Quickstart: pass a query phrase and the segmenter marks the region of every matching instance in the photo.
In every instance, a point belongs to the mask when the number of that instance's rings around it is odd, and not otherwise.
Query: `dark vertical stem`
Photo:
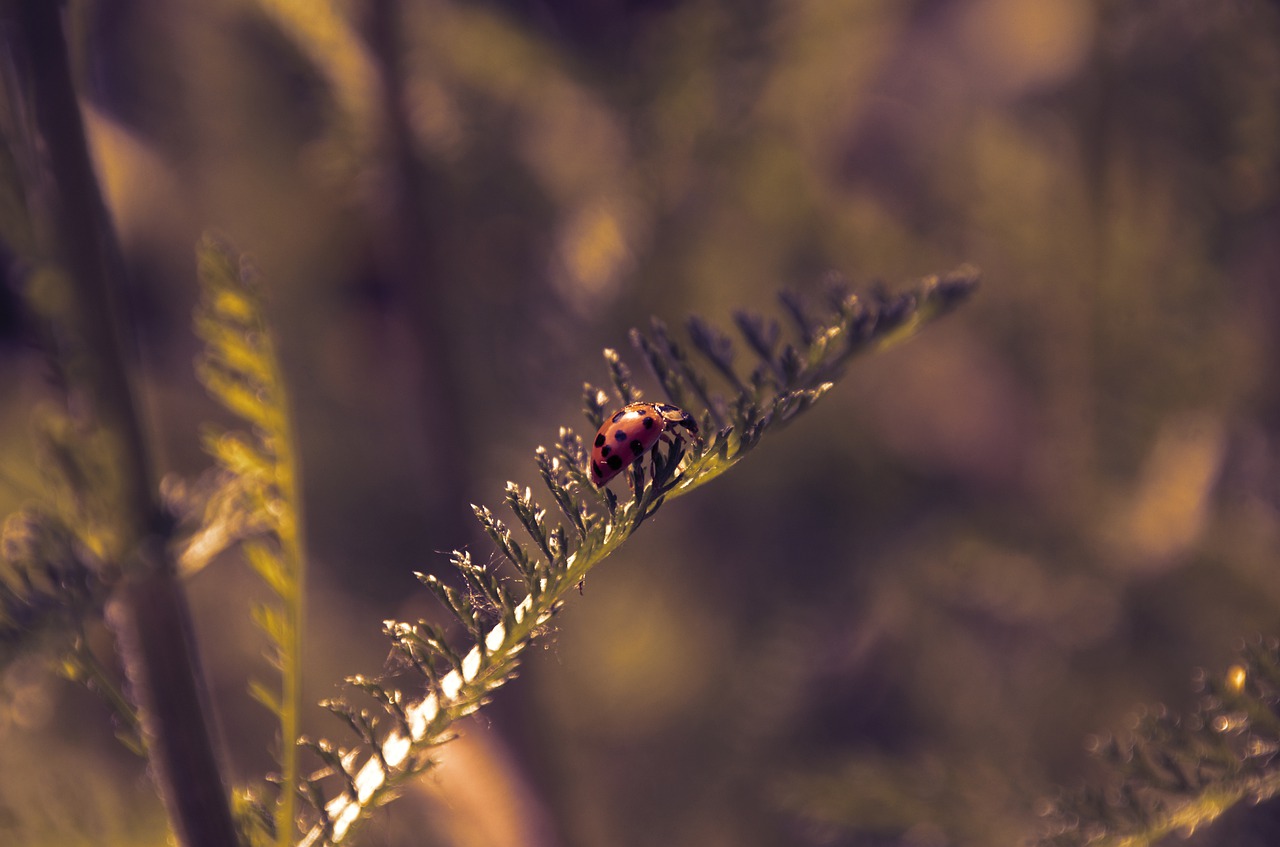
[[[60,3],[37,0],[16,0],[26,60],[24,64],[35,120],[47,158],[55,248],[69,275],[75,302],[67,318],[72,323],[70,336],[60,339],[67,349],[59,350],[74,387],[86,392],[96,415],[111,428],[122,463],[131,470],[121,478],[121,512],[142,517],[152,511],[151,470],[125,369],[113,298],[124,294],[114,282],[122,275],[118,250],[89,157],[84,129],[72,80],[59,12]]]
[[[117,634],[122,659],[139,712],[152,769],[180,844],[186,847],[232,847],[238,843],[227,797],[214,749],[187,604],[166,548],[168,526],[155,495],[156,486],[125,363],[124,350],[123,270],[118,247],[90,161],[84,129],[70,71],[57,0],[14,0],[3,8],[17,23],[15,52],[21,52],[34,114],[47,159],[55,243],[70,278],[73,297],[65,356],[72,391],[84,393],[96,421],[111,435],[119,454],[121,480],[113,502],[119,547],[111,553],[118,558],[125,576],[110,604],[108,618]]]
[[[146,571],[129,575],[109,606],[108,622],[113,629],[139,711],[152,770],[178,841],[184,847],[235,847],[238,841],[204,709],[205,699],[185,595],[167,560]],[[163,545],[154,545],[157,558],[163,555]]]

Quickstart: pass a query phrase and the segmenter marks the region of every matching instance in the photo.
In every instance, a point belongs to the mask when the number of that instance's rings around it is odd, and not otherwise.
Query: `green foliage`
[[[50,656],[59,674],[80,683],[101,696],[113,712],[119,740],[139,755],[144,749],[135,708],[124,695],[113,661],[102,661],[90,647],[89,631],[100,629],[109,595],[121,575],[106,554],[115,549],[115,535],[110,519],[109,492],[114,490],[117,475],[101,432],[90,425],[76,423],[69,415],[47,409],[37,419],[34,437],[48,487],[44,502],[27,506],[7,518],[0,530],[0,669],[19,656],[36,650]]]
[[[251,430],[226,432],[212,428],[203,432],[203,444],[220,469],[214,492],[208,497],[200,526],[186,546],[181,560],[185,570],[194,571],[231,544],[239,543],[248,564],[270,590],[272,601],[254,605],[251,616],[268,638],[270,661],[281,677],[275,686],[255,679],[249,683],[252,696],[270,710],[280,723],[281,788],[270,831],[281,846],[291,844],[294,833],[294,802],[299,781],[297,751],[302,663],[302,631],[305,565],[298,500],[298,473],[292,445],[287,396],[252,269],[218,239],[208,235],[197,248],[202,297],[195,316],[196,333],[205,341],[205,351],[196,368],[203,384],[225,407],[251,425]],[[239,816],[257,844],[266,830],[253,825],[262,815]]]
[[[0,561],[4,568],[4,578],[0,578],[0,638],[12,651],[25,647],[28,640],[70,629],[77,630],[90,619],[101,619],[107,588],[114,579],[102,561],[104,548],[109,548],[110,526],[104,515],[103,493],[111,489],[113,472],[102,448],[100,434],[88,426],[77,426],[68,416],[48,410],[38,418],[35,435],[40,459],[49,487],[45,503],[29,507],[8,517],[0,537]]]
[[[821,398],[854,355],[891,344],[954,307],[974,290],[977,273],[967,268],[943,279],[928,278],[915,290],[895,297],[878,293],[864,300],[835,283],[828,290],[822,315],[797,298],[785,298],[795,340],[784,341],[779,322],[746,312],[735,318],[752,359],[741,371],[735,343],[728,335],[697,318],[689,320],[690,351],[677,343],[664,325],[655,321],[649,334],[634,331],[631,339],[670,400],[696,413],[706,441],[690,446],[679,440],[654,451],[651,463],[637,462],[625,472],[634,497],[621,503],[611,490],[594,487],[587,475],[588,447],[572,429],[562,428],[555,446],[536,450],[537,467],[562,519],[555,522],[529,489],[508,482],[505,503],[533,545],[528,548],[490,508],[473,507],[482,526],[516,574],[514,582],[495,566],[480,564],[466,551],[453,551],[450,560],[464,587],[460,589],[429,573],[417,576],[451,613],[464,633],[459,639],[429,621],[385,623],[394,654],[418,685],[425,683],[427,694],[416,701],[382,683],[356,676],[349,684],[370,696],[382,714],[376,718],[344,701],[326,704],[358,736],[359,747],[346,749],[321,740],[306,744],[325,766],[306,788],[321,818],[302,843],[344,841],[354,823],[391,797],[407,778],[427,766],[430,748],[448,740],[453,722],[477,709],[514,674],[521,655],[592,568],[620,546],[670,498],[677,497],[722,474],[754,449],[765,435],[783,427]],[[615,350],[604,353],[617,404],[641,399],[630,369]],[[584,393],[588,424],[598,428],[612,402],[609,392],[587,384]],[[322,781],[337,786],[326,794]]]
[[[1046,815],[1046,834],[1038,843],[1044,847],[1141,847],[1174,832],[1191,833],[1241,801],[1262,802],[1280,792],[1280,638],[1258,638],[1244,645],[1237,665],[1232,666],[1221,680],[1199,673],[1196,683],[1200,693],[1195,709],[1183,716],[1158,705],[1141,711],[1132,732],[1099,740],[1094,749],[1113,775],[1104,788],[1091,787],[1059,798]]]
[[[338,516],[315,534],[334,563],[401,560],[434,510],[404,507],[426,479],[446,496],[466,481],[404,462],[402,439],[377,437],[424,407],[450,409],[480,439],[512,406],[499,380],[530,382],[566,362],[523,355],[553,308],[596,320],[624,294],[662,298],[678,280],[717,303],[813,265],[909,267],[963,251],[993,269],[999,289],[939,357],[897,362],[910,374],[839,425],[857,428],[830,460],[858,469],[804,485],[844,520],[796,523],[813,501],[792,496],[786,462],[758,477],[780,495],[771,513],[832,565],[775,586],[747,571],[743,590],[699,609],[729,692],[762,677],[794,697],[718,748],[615,765],[588,752],[550,798],[580,795],[574,781],[652,783],[701,759],[753,783],[735,794],[756,799],[781,767],[798,775],[793,802],[760,816],[788,827],[809,804],[849,811],[817,840],[889,839],[926,820],[908,842],[1010,843],[1025,796],[1072,765],[1081,703],[1132,702],[1189,648],[1212,651],[1216,634],[1270,615],[1275,526],[1272,502],[1274,313],[1267,246],[1277,187],[1276,6],[1262,2],[950,4],[940,18],[909,4],[590,4],[542,4],[531,18],[510,4],[384,3],[341,9],[300,0],[262,0],[185,16],[142,7],[119,26],[87,28],[93,80],[118,81],[94,154],[122,190],[109,199],[154,326],[171,319],[152,285],[152,253],[176,255],[190,239],[180,220],[227,219],[297,278],[274,293],[313,379],[295,389],[308,407],[330,400],[323,437],[378,446],[317,454],[316,490]],[[631,507],[581,481],[582,440],[568,431],[536,459],[552,500],[520,484],[477,513],[508,567],[458,553],[458,571],[429,583],[459,621],[395,624],[399,655],[438,692],[456,683],[524,594],[573,597],[563,572],[602,553],[587,543],[606,530],[626,534],[666,501]],[[674,481],[667,498],[709,480],[754,446],[749,431],[771,413],[773,390],[804,357],[783,357],[781,325],[740,317],[738,355],[725,366],[726,335],[695,323],[690,334],[646,326],[631,364],[655,359],[662,396],[696,412],[709,442],[625,474],[644,496]],[[200,503],[202,525],[181,550],[186,573],[245,540],[273,599],[254,616],[281,642],[280,597],[291,589],[267,505],[277,496],[256,417],[267,404],[230,390],[244,374],[222,386],[253,431],[209,437],[224,472]],[[319,806],[364,797],[357,765],[413,771],[431,751],[392,766],[395,732],[413,740],[416,700],[377,680],[352,680],[375,701],[329,704],[359,743],[311,745],[330,778],[297,786]],[[36,269],[25,286],[43,316],[73,297],[65,273],[36,262],[41,232],[24,219],[48,194],[9,191],[19,181],[38,187],[42,164],[14,157],[0,161],[0,224],[11,252]],[[714,794],[690,814],[682,833],[754,845],[779,841]],[[603,788],[588,802],[555,811],[565,832],[622,826],[635,791]],[[564,733],[645,735],[604,709],[579,722],[552,706],[537,729],[562,753]],[[1214,431],[1199,481],[1180,477],[1196,450],[1147,450],[1190,414]],[[428,341],[422,359],[369,344],[364,275],[377,275],[379,323]],[[590,429],[636,386],[618,355],[585,396]],[[742,718],[744,709],[685,684],[678,727]],[[277,794],[241,795],[241,830],[257,845],[277,838]],[[50,591],[11,607],[55,612],[26,644],[64,643]],[[1197,776],[1207,764],[1163,749],[1182,740],[1172,730],[1143,743]],[[362,379],[360,356],[393,353],[397,370],[387,381]],[[644,810],[665,825],[687,800],[682,784]],[[192,407],[165,387],[147,399],[172,423]],[[1061,831],[1120,834],[1082,810]],[[753,493],[732,489],[708,506],[737,514]],[[54,503],[32,515],[81,540]],[[717,571],[711,560],[681,572],[680,592]],[[493,333],[433,333],[431,317],[448,326],[497,326]],[[457,379],[412,382],[423,362]],[[428,433],[423,440],[471,457],[468,445]],[[1157,795],[1196,812],[1196,790]],[[831,655],[855,627],[857,659]],[[569,660],[537,682],[558,691]],[[272,678],[254,690],[266,702],[280,700]],[[587,670],[626,678],[634,666]],[[989,755],[987,780],[972,758]]]
[[[90,634],[103,632],[103,618],[111,592],[121,576],[112,556],[119,542],[111,518],[111,493],[117,490],[117,472],[104,433],[90,424],[78,422],[66,413],[46,408],[37,418],[33,433],[39,459],[48,486],[41,500],[10,515],[0,528],[0,670],[20,656],[36,651],[49,657],[56,672],[98,694],[112,711],[117,737],[130,750],[142,756],[145,748],[136,708],[125,695],[114,658],[101,659],[92,648]]]
[[[49,638],[61,642],[62,651],[71,647],[69,634],[81,630],[87,618],[100,617],[105,598],[103,582],[98,576],[93,556],[72,530],[59,517],[36,508],[27,508],[12,515],[5,521],[0,539],[0,642],[4,647],[4,663],[22,649]]]

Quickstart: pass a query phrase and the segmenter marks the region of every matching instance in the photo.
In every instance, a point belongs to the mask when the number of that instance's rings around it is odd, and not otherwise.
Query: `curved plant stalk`
[[[325,77],[339,107],[337,118],[341,129],[359,147],[368,147],[367,128],[376,125],[377,93],[377,75],[374,63],[356,30],[343,16],[342,7],[346,5],[325,0],[256,0],[255,5],[287,35],[301,52],[310,59],[315,69]],[[366,150],[361,150],[362,156],[374,155]]]
[[[274,601],[254,606],[253,619],[268,637],[271,663],[280,673],[278,689],[255,679],[249,684],[252,695],[275,715],[280,725],[281,789],[273,815],[274,843],[289,847],[295,834],[295,803],[299,782],[297,746],[301,700],[303,616],[305,588],[305,557],[299,505],[298,470],[283,379],[251,270],[221,240],[207,235],[197,248],[202,297],[195,316],[196,332],[207,345],[197,368],[202,383],[226,408],[253,426],[250,432],[205,431],[203,439],[206,450],[215,458],[221,471],[218,489],[209,500],[201,528],[184,552],[183,562],[191,570],[228,545],[240,541],[246,560],[272,593]]]
[[[521,655],[593,567],[621,545],[670,498],[678,497],[725,472],[754,448],[765,434],[781,428],[821,399],[852,356],[900,341],[965,299],[976,286],[977,272],[965,268],[943,279],[929,278],[908,294],[864,300],[836,287],[829,293],[826,316],[815,318],[798,298],[783,298],[797,339],[786,343],[779,323],[743,312],[735,321],[756,362],[745,372],[737,370],[731,338],[696,318],[689,322],[690,344],[703,361],[697,361],[655,320],[648,335],[633,331],[632,340],[671,402],[697,412],[705,443],[691,447],[679,441],[626,471],[635,496],[621,503],[611,490],[594,487],[587,474],[587,446],[572,430],[562,427],[557,445],[536,450],[537,467],[563,521],[553,524],[530,490],[508,482],[505,502],[533,546],[517,539],[510,528],[487,507],[473,506],[477,518],[521,580],[524,596],[517,600],[505,579],[492,568],[473,561],[468,552],[454,551],[450,558],[467,588],[460,590],[431,575],[417,575],[458,620],[470,648],[459,649],[443,629],[429,622],[386,622],[385,631],[404,667],[428,688],[426,696],[410,701],[401,691],[360,676],[348,682],[370,697],[382,713],[377,717],[342,700],[324,704],[356,734],[360,744],[346,749],[325,741],[303,742],[325,764],[302,788],[319,819],[302,840],[303,846],[346,841],[358,821],[395,795],[409,777],[428,767],[431,748],[450,739],[452,723],[482,706],[493,691],[513,676]],[[606,363],[617,400],[624,404],[641,397],[617,351],[606,350]],[[611,394],[589,385],[584,390],[589,425],[597,428],[613,405]],[[339,790],[325,793],[330,782]]]
[[[1112,737],[1099,743],[1095,751],[1108,765],[1113,775],[1105,787],[1084,789],[1056,799],[1045,814],[1044,832],[1037,844],[1041,847],[1146,847],[1173,833],[1188,834],[1210,823],[1239,802],[1262,802],[1280,794],[1280,640],[1274,637],[1245,643],[1238,661],[1218,680],[1199,673],[1200,699],[1191,714],[1177,715],[1159,706],[1141,712],[1136,729],[1127,737]]]

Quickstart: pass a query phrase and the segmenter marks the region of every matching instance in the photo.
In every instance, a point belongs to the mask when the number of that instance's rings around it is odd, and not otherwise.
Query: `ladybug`
[[[691,415],[676,406],[664,403],[635,402],[628,404],[604,421],[594,440],[590,462],[591,479],[598,486],[602,486],[628,466],[639,460],[661,440],[673,443],[668,431],[683,438],[686,434],[675,431],[674,427],[683,427],[700,440],[697,424]]]

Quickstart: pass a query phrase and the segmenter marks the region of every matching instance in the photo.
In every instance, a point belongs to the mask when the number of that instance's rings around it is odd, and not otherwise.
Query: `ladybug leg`
[[[697,425],[691,417],[687,417],[677,423],[687,431],[685,433],[681,433],[681,437],[690,438],[699,445],[703,444],[703,439]]]
[[[677,425],[684,427],[686,431],[681,431],[677,430],[673,427],[662,434],[662,439],[669,444],[674,444],[676,437],[687,444],[694,444],[701,445],[703,440],[696,426],[677,422]]]
[[[625,474],[628,486],[634,499],[638,490],[643,488],[644,481],[643,460],[632,466]]]
[[[695,443],[701,446],[702,440],[695,425],[690,426],[679,420],[674,420],[669,427],[660,434],[659,440],[669,445],[668,458],[678,442],[688,452],[687,447]],[[683,432],[674,428],[678,425],[684,426],[689,432]],[[657,457],[657,452],[655,449],[651,463],[656,465]]]
[[[659,438],[660,441],[668,445],[667,457],[670,457],[671,451],[675,448],[677,441],[685,441],[684,436],[680,433],[669,431],[664,431]],[[652,454],[651,462],[651,466],[656,466],[657,456],[657,450],[655,449]]]

